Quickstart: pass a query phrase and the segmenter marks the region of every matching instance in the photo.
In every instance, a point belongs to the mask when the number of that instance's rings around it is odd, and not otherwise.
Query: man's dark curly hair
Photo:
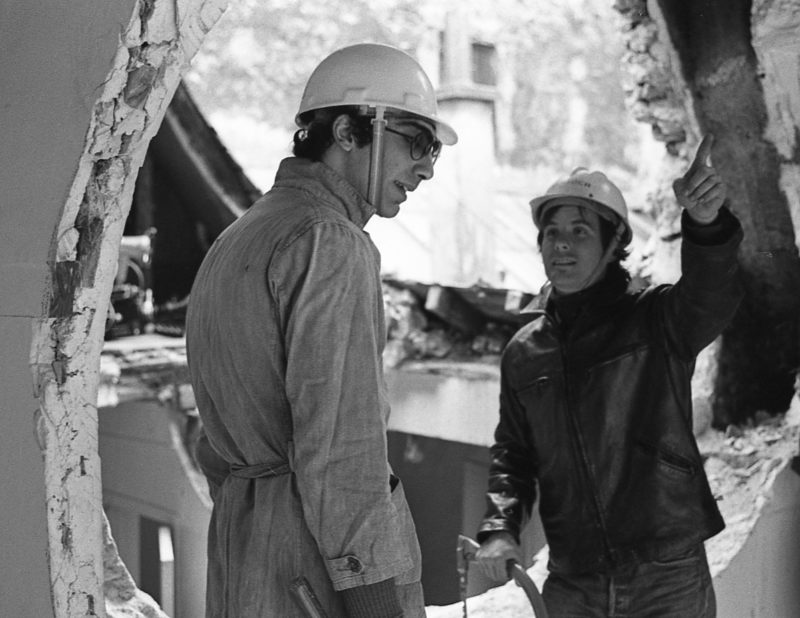
[[[339,106],[308,111],[299,118],[306,128],[296,131],[293,138],[293,154],[298,157],[306,158],[315,161],[320,161],[325,151],[334,141],[332,128],[334,120],[341,115],[348,115],[351,120],[352,132],[356,145],[360,147],[372,143],[372,134],[371,117],[360,113],[359,106]]]

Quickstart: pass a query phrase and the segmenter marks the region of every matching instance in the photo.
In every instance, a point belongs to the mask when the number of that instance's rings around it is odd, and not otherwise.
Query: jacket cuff
[[[729,241],[741,227],[739,221],[726,206],[722,206],[719,210],[716,218],[708,224],[702,224],[693,220],[686,210],[683,211],[681,221],[683,234],[686,239],[698,245],[707,246],[722,245]]]
[[[492,535],[501,532],[505,532],[511,535],[517,544],[520,544],[520,532],[518,528],[511,526],[510,522],[505,520],[491,519],[485,519],[480,526],[476,538],[477,543],[482,543]]]
[[[349,554],[342,557],[326,560],[326,567],[335,590],[342,591],[353,587],[370,585],[396,576],[411,569],[413,565],[409,556],[399,561],[380,567],[374,564],[370,565],[361,560],[357,555]]]
[[[341,592],[348,617],[355,618],[399,618],[403,615],[393,578],[372,584],[346,589]]]

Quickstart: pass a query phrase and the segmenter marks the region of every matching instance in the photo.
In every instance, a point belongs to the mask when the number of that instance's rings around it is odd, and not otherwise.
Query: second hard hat
[[[312,73],[306,85],[295,120],[300,127],[304,126],[301,117],[307,111],[345,105],[392,108],[411,113],[431,121],[435,125],[438,139],[445,145],[454,145],[458,138],[453,128],[439,117],[434,88],[426,73],[415,59],[399,49],[381,44],[365,43],[350,46],[337,50],[322,61]]]
[[[547,206],[552,203],[557,203],[558,198],[576,197],[585,199],[599,216],[611,221],[616,225],[620,224],[619,241],[622,248],[632,241],[632,232],[628,219],[627,205],[621,192],[615,184],[611,182],[604,173],[580,167],[575,169],[570,175],[557,181],[549,187],[544,195],[534,198],[530,203],[534,224],[540,229],[541,221]]]

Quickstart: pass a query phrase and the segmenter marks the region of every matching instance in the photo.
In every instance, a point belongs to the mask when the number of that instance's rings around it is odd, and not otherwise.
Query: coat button
[[[347,562],[347,564],[351,572],[358,574],[363,571],[363,566],[359,559],[353,556],[349,556]]]

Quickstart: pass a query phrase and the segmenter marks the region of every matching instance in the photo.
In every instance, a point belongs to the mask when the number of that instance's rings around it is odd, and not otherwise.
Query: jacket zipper
[[[564,395],[567,406],[567,411],[577,444],[577,448],[581,466],[592,496],[597,520],[601,533],[603,545],[610,558],[613,554],[609,541],[606,524],[603,515],[595,478],[590,469],[587,453],[576,411],[570,396],[572,376],[569,370],[568,358],[566,350],[567,344],[565,334],[558,327],[560,344],[559,346],[562,364],[562,369],[564,377]],[[557,320],[552,320],[554,324],[558,326]]]

